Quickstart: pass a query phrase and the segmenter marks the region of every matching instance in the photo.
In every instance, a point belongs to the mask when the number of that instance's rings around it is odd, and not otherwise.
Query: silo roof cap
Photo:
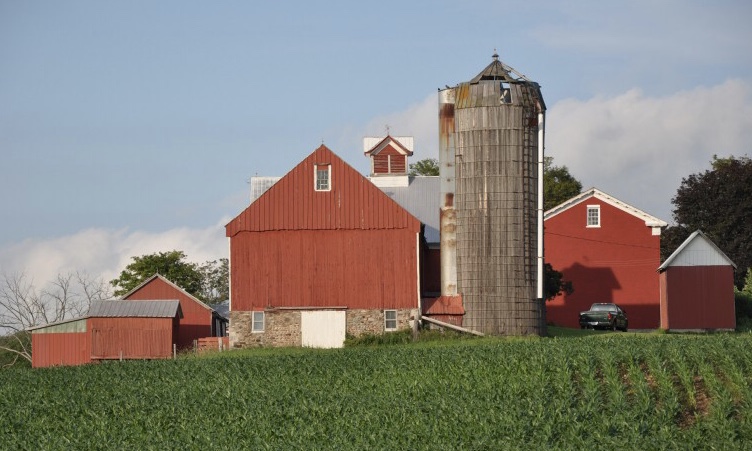
[[[481,81],[489,80],[510,82],[531,81],[526,77],[519,73],[513,68],[505,64],[499,60],[499,56],[496,52],[492,55],[493,61],[469,82],[475,84]],[[517,76],[516,79],[513,75]]]

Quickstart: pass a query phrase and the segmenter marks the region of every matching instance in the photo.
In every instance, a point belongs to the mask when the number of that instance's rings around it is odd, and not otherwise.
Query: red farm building
[[[175,299],[179,300],[183,315],[179,322],[179,328],[177,338],[178,347],[182,349],[194,347],[194,340],[207,337],[225,336],[228,321],[209,306],[161,275],[156,274],[151,277],[122,297],[123,300],[168,300]]]
[[[78,365],[106,360],[143,359],[159,359],[170,358],[173,354],[173,346],[176,342],[178,322],[182,315],[179,300],[143,301],[136,302],[119,300],[115,301],[95,301],[91,305],[87,316],[29,329],[32,336],[32,368],[62,365]]]
[[[366,178],[322,145],[264,192],[225,227],[230,243],[230,344],[235,347],[270,345],[283,346],[342,347],[346,334],[357,335],[408,328],[420,310],[419,256],[421,241],[421,222]]]
[[[660,277],[660,325],[662,329],[679,331],[684,330],[733,330],[736,326],[733,277],[736,266],[702,231],[696,231],[680,245],[674,253],[659,267]]]
[[[661,229],[666,223],[595,188],[591,188],[546,212],[544,217],[545,260],[556,270],[562,272],[565,280],[573,281],[574,293],[570,295],[561,295],[547,303],[547,321],[558,326],[578,327],[578,312],[589,309],[591,304],[598,302],[618,304],[627,311],[630,329],[649,329],[658,328],[660,323],[660,301],[659,279],[655,271],[660,263],[660,239]]]

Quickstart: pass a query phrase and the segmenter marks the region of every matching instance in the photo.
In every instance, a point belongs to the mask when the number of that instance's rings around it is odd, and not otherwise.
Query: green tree
[[[581,193],[582,189],[582,184],[570,174],[567,166],[553,166],[553,157],[544,157],[544,210],[546,211]]]
[[[427,158],[414,163],[409,164],[409,176],[415,176],[417,175],[422,176],[439,176],[439,163],[437,159],[433,158]]]
[[[174,250],[169,252],[164,252],[132,257],[132,262],[121,272],[119,277],[109,282],[115,287],[114,296],[121,296],[129,292],[154,275],[159,274],[163,276],[192,295],[201,298],[203,277],[200,267],[195,263],[185,261],[186,255],[181,251]]]
[[[741,289],[744,285],[745,276],[752,263],[752,160],[748,157],[738,157],[719,158],[714,155],[711,164],[711,169],[701,173],[691,175],[683,179],[675,197],[672,199],[674,220],[677,225],[666,230],[666,245],[661,255],[665,258],[691,233],[698,229],[703,231],[737,266],[734,279],[736,288]]]
[[[544,263],[544,295],[547,302],[562,294],[571,294],[575,291],[571,281],[564,281],[562,273],[554,269],[549,263]]]
[[[208,261],[199,267],[202,278],[200,298],[209,304],[215,304],[229,299],[229,263],[227,258],[221,258],[220,260]]]

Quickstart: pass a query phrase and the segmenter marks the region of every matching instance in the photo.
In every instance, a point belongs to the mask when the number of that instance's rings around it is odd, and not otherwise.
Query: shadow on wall
[[[660,313],[658,305],[642,303],[631,304],[616,302],[626,311],[629,322],[629,329],[657,329],[660,324]],[[569,306],[553,305],[547,305],[547,321],[552,324],[559,326],[575,328],[579,328],[579,312],[588,310],[591,303],[580,309]]]
[[[591,304],[598,302],[607,303],[614,302],[614,292],[622,287],[610,267],[588,267],[576,262],[571,266],[560,270],[565,280],[572,281],[574,292],[570,295],[561,295],[546,304],[547,321],[557,325],[569,327],[579,327],[578,316],[580,311],[589,310]]]
[[[547,322],[566,327],[579,327],[579,312],[588,310],[593,303],[616,303],[626,310],[630,329],[654,329],[660,326],[660,308],[658,302],[652,302],[641,297],[636,299],[626,298],[625,290],[629,291],[627,287],[623,287],[618,280],[610,267],[589,267],[576,263],[569,267],[561,270],[565,280],[571,280],[575,291],[570,295],[563,295],[547,303]]]

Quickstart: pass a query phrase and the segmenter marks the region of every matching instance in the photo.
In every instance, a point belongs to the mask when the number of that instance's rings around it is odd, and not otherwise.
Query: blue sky
[[[593,186],[671,223],[671,200],[683,177],[707,169],[712,155],[752,155],[752,3],[742,1],[578,1],[572,2],[444,1],[324,2],[170,1],[0,1],[0,206],[0,272],[25,271],[41,282],[60,272],[81,270],[112,279],[134,255],[181,248],[196,262],[227,256],[223,225],[248,205],[248,178],[253,175],[282,175],[323,142],[364,174],[369,166],[361,147],[364,135],[382,135],[387,124],[394,135],[415,135],[415,160],[437,155],[437,88],[469,80],[489,63],[495,49],[504,61],[540,84],[548,107],[546,151],[588,187]]]

